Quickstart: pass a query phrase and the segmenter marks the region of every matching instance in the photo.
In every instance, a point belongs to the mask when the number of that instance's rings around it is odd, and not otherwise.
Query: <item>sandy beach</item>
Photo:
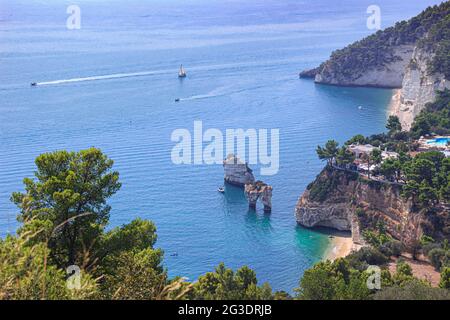
[[[388,107],[387,111],[388,115],[398,115],[400,114],[401,100],[401,89],[395,89],[392,96],[391,101]]]
[[[337,258],[341,258],[346,256],[351,253],[353,247],[353,243],[352,238],[349,234],[349,236],[342,236],[338,235],[340,236],[333,236],[332,241],[330,247],[327,251],[324,258],[333,261],[337,259]]]

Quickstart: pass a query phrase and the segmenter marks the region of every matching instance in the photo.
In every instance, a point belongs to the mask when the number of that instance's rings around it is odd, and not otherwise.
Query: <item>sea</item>
[[[24,190],[22,179],[34,175],[34,159],[40,154],[57,150],[77,151],[95,146],[114,160],[114,169],[120,173],[121,189],[108,202],[112,207],[108,229],[123,225],[136,218],[148,219],[156,223],[158,238],[156,246],[165,252],[164,265],[171,276],[183,276],[193,281],[222,262],[233,270],[245,265],[255,270],[260,284],[267,281],[274,289],[292,292],[305,270],[324,257],[330,245],[328,232],[303,228],[296,224],[294,211],[297,200],[325,164],[316,157],[315,148],[332,138],[342,143],[357,133],[368,135],[384,131],[392,89],[354,88],[319,85],[308,79],[298,79],[299,71],[317,66],[328,58],[332,52],[377,31],[367,21],[373,13],[372,0],[333,1],[329,0],[151,0],[111,0],[0,0],[0,238],[13,233],[19,225],[15,218],[19,211],[10,200],[11,193]],[[176,142],[171,140],[174,130],[184,129],[193,134],[195,121],[202,121],[203,130],[216,128],[225,134],[227,129],[279,129],[279,168],[274,175],[261,175],[260,164],[251,165],[256,177],[273,186],[272,213],[265,214],[261,205],[251,211],[241,189],[227,186],[225,195],[216,191],[223,183],[223,168],[221,164],[175,164],[171,155]],[[439,1],[427,0],[392,1],[378,0],[381,29],[411,17]],[[182,63],[187,73],[187,78],[178,79],[178,69]]]

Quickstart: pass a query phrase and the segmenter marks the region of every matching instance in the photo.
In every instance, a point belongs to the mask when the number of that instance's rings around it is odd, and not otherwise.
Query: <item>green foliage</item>
[[[329,300],[352,299],[400,300],[419,299],[419,300],[428,299],[433,300],[450,298],[450,292],[448,289],[450,270],[443,271],[441,277],[441,289],[430,287],[429,283],[418,279],[413,276],[411,267],[401,259],[398,260],[396,273],[392,276],[387,269],[381,269],[381,290],[369,290],[367,287],[367,282],[369,275],[367,268],[371,265],[377,265],[381,267],[389,260],[374,248],[362,248],[359,252],[353,253],[345,258],[338,259],[333,262],[327,261],[318,263],[305,272],[299,283],[299,287],[294,289],[297,294],[297,299],[310,300]]]
[[[385,255],[381,253],[378,249],[370,247],[363,247],[358,251],[350,254],[346,258],[352,268],[359,270],[365,270],[370,265],[376,265],[380,266],[385,264],[390,260]]]
[[[386,126],[386,127],[388,130],[390,135],[394,135],[393,134],[402,130],[402,127],[399,119],[398,116],[394,116],[392,115],[390,116],[389,117]]]
[[[450,89],[446,89],[443,91],[438,91],[435,101],[426,105],[426,108],[419,113],[415,118],[411,128],[411,136],[416,139],[417,139],[428,134],[434,133],[443,135],[450,134]]]
[[[327,262],[320,262],[310,269],[306,270],[301,279],[299,288],[294,290],[298,293],[298,297],[307,300],[330,300],[334,298],[335,294],[335,280],[333,277],[331,264],[328,260]]]
[[[434,239],[431,237],[426,235],[422,235],[420,239],[420,243],[422,247],[427,245],[431,243],[434,243]]]
[[[400,256],[403,251],[405,251],[405,247],[401,241],[395,240],[392,239],[382,244],[378,247],[379,251],[384,255],[388,257],[393,256]]]
[[[396,269],[397,274],[399,274],[405,276],[412,276],[412,270],[410,265],[403,261],[399,261],[397,264]]]
[[[450,291],[448,290],[430,287],[429,285],[419,280],[415,279],[401,285],[397,285],[388,287],[374,294],[373,299],[378,300],[450,300]]]
[[[364,230],[363,232],[363,236],[365,240],[373,246],[378,247],[392,240],[392,238],[385,233],[371,230]]]
[[[363,135],[359,134],[352,137],[352,138],[345,143],[345,145],[358,144],[366,144],[367,142],[366,138]]]
[[[347,165],[352,164],[355,159],[355,157],[353,153],[347,148],[344,146],[341,148],[340,148],[336,156],[336,160],[337,164],[342,165]]]
[[[105,256],[108,254],[117,254],[124,251],[139,251],[148,248],[152,248],[157,240],[156,229],[155,225],[150,221],[137,218],[130,223],[122,226],[123,227],[117,227],[105,233],[100,240],[102,245],[99,247],[100,256]]]
[[[306,270],[300,282],[299,287],[295,289],[298,299],[309,300],[339,300],[350,299],[354,300],[367,299],[371,296],[371,292],[366,285],[368,274],[364,271],[357,270],[352,268],[347,260],[341,258],[333,262],[327,261],[318,263],[313,268]]]
[[[402,167],[402,166],[401,162],[397,159],[391,158],[387,158],[381,165],[380,169],[380,173],[389,180],[394,180],[398,183],[401,177]]]
[[[382,154],[381,150],[377,148],[372,151],[370,155],[371,159],[371,162],[375,164],[380,164],[382,160]]]
[[[333,191],[339,183],[339,178],[345,174],[345,173],[335,171],[331,169],[326,168],[313,183],[308,186],[308,189],[310,193],[310,198],[314,201],[321,202],[325,201],[328,197]]]
[[[103,297],[109,299],[115,299],[150,300],[158,298],[161,293],[167,284],[167,274],[161,270],[162,256],[161,250],[156,250],[149,248],[141,250],[124,251],[116,255],[108,257],[108,264],[115,267],[108,270],[111,271],[106,274],[101,286]]]
[[[226,268],[222,262],[216,268],[215,272],[209,272],[202,276],[200,276],[197,282],[193,286],[192,298],[203,300],[232,300],[236,299],[261,300],[273,299],[272,291],[268,283],[258,286],[255,272],[246,266],[242,267],[235,272],[233,270]],[[277,298],[281,298],[280,293]]]
[[[337,156],[338,152],[338,143],[334,140],[328,140],[325,146],[324,147],[318,146],[317,147],[316,151],[319,158],[319,159],[323,160],[327,160],[330,165],[332,164],[334,158]]]
[[[450,266],[450,252],[448,249],[440,248],[435,248],[431,250],[430,250],[428,254],[428,257],[431,263],[435,268],[437,270],[441,270],[441,268]]]
[[[450,172],[449,160],[445,158],[442,153],[435,151],[421,153],[411,160],[403,164],[403,170],[406,177],[406,186],[404,186],[402,195],[407,198],[411,198],[414,202],[422,208],[433,206],[440,201],[448,201],[447,188],[449,182]]]
[[[449,57],[450,47],[450,17],[448,14],[449,11],[447,7],[447,16],[440,20],[431,28],[429,32],[428,37],[422,40],[421,44],[423,47],[430,48],[434,51],[435,55],[429,66],[429,73],[443,73],[446,79],[450,79],[450,61]]]
[[[16,193],[12,194],[12,200],[20,209],[19,221],[31,220],[35,223],[46,224],[48,227],[45,235],[48,239],[48,246],[51,250],[50,257],[58,266],[63,267],[74,264],[82,265],[82,259],[85,254],[85,249],[95,245],[95,241],[102,232],[104,225],[108,222],[110,208],[105,201],[120,188],[117,172],[111,171],[113,161],[109,159],[98,149],[92,148],[78,152],[58,151],[41,155],[36,159],[37,169],[34,180],[28,178],[24,179],[26,193]]]
[[[445,289],[450,290],[450,267],[444,267],[441,273],[441,279],[440,277],[439,287]]]
[[[64,271],[51,264],[48,258],[49,254],[49,250],[44,242],[38,243],[32,240],[36,235],[29,232],[23,233],[19,237],[7,236],[5,240],[0,239],[0,300],[35,300],[48,299],[52,300],[71,299],[87,299],[95,297],[96,291],[96,284],[88,275],[81,278],[80,288],[73,290],[68,290],[66,283],[66,275]]]

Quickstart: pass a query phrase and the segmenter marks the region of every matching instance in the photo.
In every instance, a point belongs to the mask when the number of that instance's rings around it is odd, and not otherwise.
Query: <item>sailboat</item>
[[[186,77],[186,73],[183,67],[183,65],[180,65],[180,67],[178,75],[179,78],[184,78]]]

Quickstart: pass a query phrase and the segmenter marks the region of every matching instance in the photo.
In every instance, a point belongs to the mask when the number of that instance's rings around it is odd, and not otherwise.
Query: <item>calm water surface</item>
[[[15,230],[17,209],[9,201],[11,192],[23,190],[22,179],[33,174],[35,157],[44,152],[63,149],[78,150],[92,146],[99,147],[115,161],[115,169],[120,172],[123,187],[112,199],[111,226],[121,225],[137,217],[153,220],[158,228],[158,245],[166,251],[165,263],[171,275],[183,275],[193,279],[212,269],[222,260],[233,269],[245,264],[255,269],[260,280],[269,282],[276,289],[290,290],[295,287],[304,270],[320,259],[329,243],[326,235],[296,226],[293,209],[299,196],[324,165],[315,156],[315,147],[330,138],[343,142],[356,133],[369,134],[384,130],[386,111],[392,92],[388,90],[319,86],[310,81],[297,79],[298,70],[319,65],[332,51],[371,33],[366,27],[366,8],[372,1],[348,1],[337,6],[335,1],[109,1],[78,1],[82,11],[82,30],[67,30],[65,26],[67,1],[0,1],[0,237]],[[250,212],[241,190],[230,187],[224,196],[216,191],[222,183],[224,169],[220,166],[177,166],[171,163],[170,154],[173,144],[169,138],[174,129],[186,128],[192,131],[194,120],[202,120],[204,128],[280,128],[280,169],[277,175],[261,178],[274,187],[272,215],[265,215],[261,208]],[[383,0],[378,2],[382,9],[383,27],[419,13],[426,5],[439,2],[430,0],[395,2]],[[187,70],[189,76],[181,82],[177,77],[177,68],[181,62]],[[29,82],[50,82],[54,83],[32,89]],[[174,98],[183,98],[178,104]]]

